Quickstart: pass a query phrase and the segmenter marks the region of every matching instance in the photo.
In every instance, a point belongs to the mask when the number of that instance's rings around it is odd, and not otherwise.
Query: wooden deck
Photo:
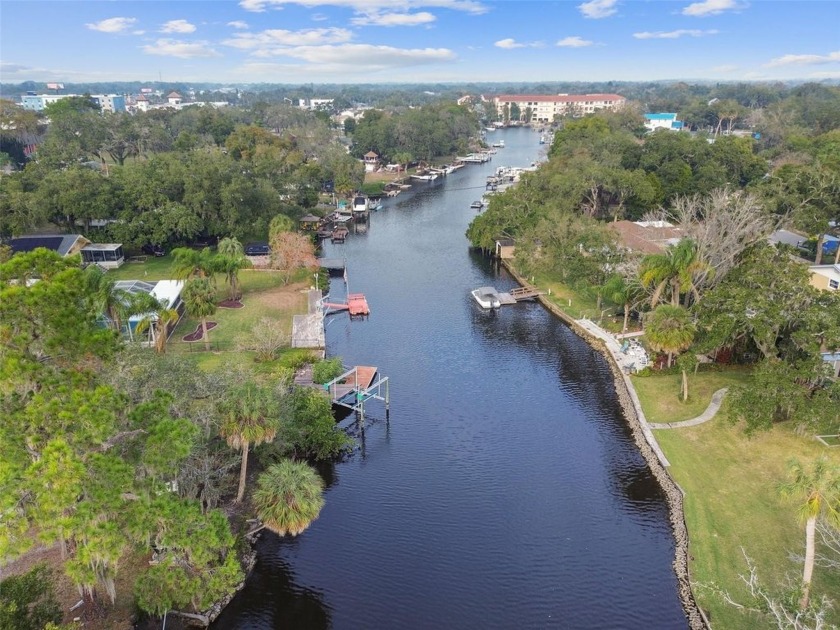
[[[348,295],[348,308],[350,316],[363,315],[369,315],[370,312],[369,307],[364,294],[356,293]]]
[[[364,396],[372,384],[377,371],[377,367],[367,366],[355,366],[354,368],[337,379],[327,384],[330,397],[334,404],[355,405],[358,401],[357,399],[359,395]]]

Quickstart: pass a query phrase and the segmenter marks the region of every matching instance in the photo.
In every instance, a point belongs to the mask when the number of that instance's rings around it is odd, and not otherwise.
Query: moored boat
[[[485,309],[491,309],[500,308],[501,304],[497,293],[494,287],[481,287],[471,291],[472,296],[481,307]]]

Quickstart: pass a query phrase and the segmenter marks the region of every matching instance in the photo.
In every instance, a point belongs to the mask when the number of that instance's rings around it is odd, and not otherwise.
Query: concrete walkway
[[[710,402],[705,411],[697,417],[684,421],[669,423],[648,423],[648,426],[653,429],[672,429],[696,426],[705,422],[713,418],[718,411],[722,403],[724,396],[729,388],[723,388],[718,390],[714,393]]]

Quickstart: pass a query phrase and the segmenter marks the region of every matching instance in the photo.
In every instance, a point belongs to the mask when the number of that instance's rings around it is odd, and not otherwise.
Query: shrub
[[[339,357],[333,357],[335,358],[320,361],[314,364],[312,370],[312,374],[313,382],[320,384],[324,384],[341,375],[344,371],[343,365]]]

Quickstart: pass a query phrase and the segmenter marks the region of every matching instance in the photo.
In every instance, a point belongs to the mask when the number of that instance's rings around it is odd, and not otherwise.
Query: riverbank
[[[675,555],[673,566],[678,581],[679,597],[684,609],[690,628],[698,630],[710,627],[698,605],[691,587],[691,579],[689,567],[689,545],[688,532],[684,512],[684,494],[666,468],[669,464],[641,413],[641,405],[631,382],[621,369],[612,353],[608,350],[604,342],[567,314],[550,296],[542,295],[537,298],[548,310],[568,324],[571,329],[606,358],[612,372],[616,392],[635,443],[663,491],[669,510],[669,516],[675,544]],[[530,284],[515,271],[508,261],[503,260],[502,265],[523,286]]]

